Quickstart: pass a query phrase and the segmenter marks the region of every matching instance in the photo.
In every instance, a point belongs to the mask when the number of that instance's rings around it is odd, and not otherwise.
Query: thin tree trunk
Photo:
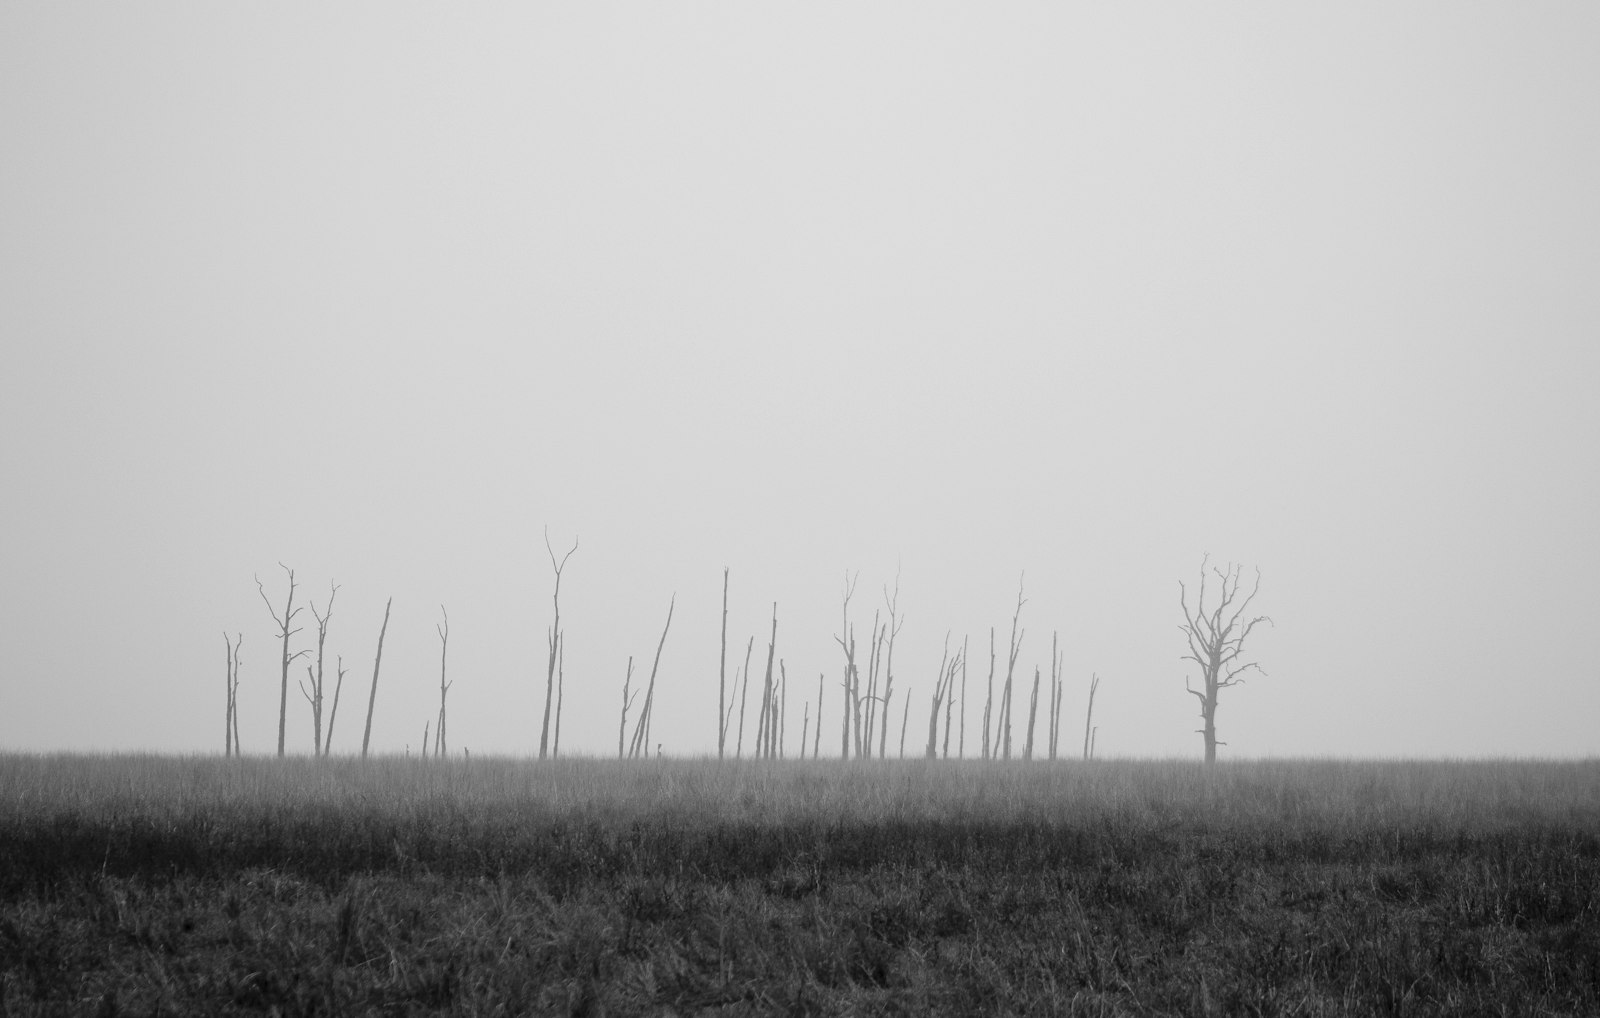
[[[899,753],[899,758],[904,759],[905,742],[906,736],[910,702],[910,691],[908,689],[905,695],[905,700],[903,708],[902,727],[900,736]]]
[[[578,542],[576,538],[573,546],[558,563],[549,542],[548,531],[546,527],[545,542],[555,576],[553,597],[554,619],[548,631],[547,686],[539,753],[540,759],[546,759],[551,729],[551,719],[552,703],[555,699],[555,688],[558,659],[559,640],[561,635],[559,604],[559,590],[563,570],[570,556],[577,550]]]
[[[1091,743],[1092,731],[1092,717],[1095,694],[1099,683],[1098,676],[1092,675],[1086,714],[1085,731],[1083,758],[1088,761],[1092,756],[1092,747]]]
[[[636,726],[632,753],[636,754],[642,750],[648,757],[648,748],[653,709],[653,697],[660,657],[668,634],[675,606],[675,593],[669,605],[669,611],[653,662],[652,669],[641,714]]]
[[[958,758],[964,759],[965,728],[967,721],[967,661],[968,639],[964,634],[961,669],[962,673],[961,695],[960,731],[958,747]]]
[[[818,759],[822,729],[823,707],[823,697],[825,685],[825,672],[821,672],[819,676],[818,715],[818,725],[813,739],[812,752],[812,760]]]
[[[1025,737],[1024,760],[1032,761],[1039,692],[1041,681],[1041,669],[1036,665],[1035,678],[1031,693],[1027,732]]]
[[[996,659],[995,648],[995,628],[991,627],[990,641],[991,647],[991,661],[988,680],[988,688],[983,716],[983,759],[987,760],[991,758],[992,743],[991,736],[992,705],[993,707],[995,664]]]
[[[721,631],[721,651],[719,659],[719,697],[718,720],[718,759],[725,759],[726,721],[727,712],[725,672],[727,632],[729,569],[725,566]]]
[[[809,732],[809,701],[804,706],[803,725],[800,743],[800,759],[804,761],[808,742],[807,739]]]
[[[362,743],[362,759],[366,758],[368,754],[377,687],[381,662],[381,655],[392,603],[392,596],[386,604],[385,614],[377,647],[372,681],[369,694],[369,703]]]
[[[556,706],[556,713],[554,725],[554,735],[551,754],[553,758],[558,758],[564,700],[564,630],[558,637],[557,661]]]
[[[326,759],[331,753],[331,745],[338,706],[342,689],[342,681],[345,671],[342,666],[342,656],[336,655],[336,688],[330,710],[328,726],[323,746],[323,754]]]
[[[447,721],[446,698],[448,690],[453,683],[446,683],[446,658],[449,627],[447,613],[441,604],[442,624],[436,624],[436,628],[441,640],[441,656],[440,705],[435,737],[435,756],[447,756],[447,740],[446,729]]]
[[[619,724],[618,747],[618,760],[624,759],[625,751],[624,747],[627,715],[632,702],[629,693],[631,681],[631,673],[633,669],[633,657],[630,655],[625,676],[624,688],[622,694],[622,701],[621,719]]]
[[[736,759],[742,759],[742,745],[746,716],[746,711],[749,677],[749,662],[753,647],[753,635],[747,644],[747,651],[743,669],[743,679],[741,687],[740,706],[740,718],[736,748]]]
[[[287,682],[289,666],[292,661],[309,651],[302,651],[291,656],[289,650],[290,637],[301,630],[291,628],[294,617],[301,609],[293,609],[293,599],[296,588],[294,571],[279,563],[288,575],[289,590],[283,615],[281,619],[268,600],[260,580],[256,579],[258,590],[274,621],[279,625],[282,644],[280,659],[281,665],[280,711],[277,754],[281,759],[285,754],[287,703]]]

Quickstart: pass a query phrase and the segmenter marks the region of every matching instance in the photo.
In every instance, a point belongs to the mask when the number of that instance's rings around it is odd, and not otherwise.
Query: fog
[[[1021,584],[1018,714],[1057,633],[1064,663],[1063,752],[1078,754],[1091,674],[1100,756],[1200,756],[1177,584],[1197,582],[1203,557],[1262,576],[1250,656],[1265,670],[1222,696],[1221,756],[1594,756],[1600,673],[1589,639],[1600,612],[1600,287],[1600,10],[1588,5],[1340,5],[1327,9],[991,4],[691,4],[124,6],[14,3],[0,9],[0,577],[0,750],[221,752],[226,633],[243,635],[239,728],[246,752],[275,751],[280,679],[275,631],[255,578],[281,611],[288,565],[319,610],[339,583],[327,648],[348,667],[333,748],[357,749],[385,599],[394,598],[373,725],[374,751],[415,753],[438,706],[440,605],[449,611],[450,742],[475,754],[537,752],[554,579],[544,537],[564,555],[565,753],[614,754],[625,664],[645,673],[675,595],[657,686],[653,740],[669,755],[715,752],[723,570],[729,569],[728,680],[753,635],[758,683],[774,602],[789,691],[789,754],[823,676],[824,753],[839,746],[841,594],[850,575],[858,646],[899,578],[891,755],[909,689],[908,754],[918,754],[943,646],[969,640],[967,753],[974,756],[993,626],[1001,670]],[[311,749],[310,710],[289,689],[289,751]]]

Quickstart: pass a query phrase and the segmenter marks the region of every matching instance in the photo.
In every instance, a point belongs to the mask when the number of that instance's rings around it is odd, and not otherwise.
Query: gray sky
[[[946,631],[971,637],[971,750],[992,625],[1003,648],[1024,569],[1022,671],[1045,666],[1056,629],[1065,652],[1067,744],[1076,750],[1090,672],[1103,676],[1096,716],[1103,755],[1200,755],[1175,595],[1205,554],[1262,568],[1260,676],[1222,700],[1223,755],[1592,755],[1600,750],[1600,525],[1600,9],[1591,3],[1238,5],[584,3],[492,6],[7,3],[0,13],[0,748],[220,751],[225,631],[244,633],[240,728],[247,751],[275,747],[279,682],[271,626],[252,575],[281,602],[286,562],[319,604],[341,583],[328,642],[349,667],[335,748],[356,747],[385,597],[395,600],[372,739],[383,750],[415,749],[437,703],[439,603],[450,609],[451,742],[478,752],[536,750],[552,576],[541,533],[577,549],[564,579],[568,750],[612,752],[625,661],[647,670],[671,596],[678,602],[658,681],[657,740],[677,754],[713,750],[722,568],[732,568],[729,675],[779,602],[779,652],[791,675],[791,740],[825,670],[825,745],[838,745],[841,582],[856,570],[858,643],[898,568],[905,621],[896,655],[897,687],[913,687],[910,745],[918,744]],[[310,749],[309,710],[291,689],[290,748]]]

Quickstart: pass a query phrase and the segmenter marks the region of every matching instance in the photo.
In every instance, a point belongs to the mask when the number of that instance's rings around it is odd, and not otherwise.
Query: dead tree
[[[1025,737],[1023,758],[1028,761],[1032,760],[1037,711],[1041,678],[1041,670],[1036,664],[1035,677],[1031,694],[1028,721]]]
[[[446,659],[449,630],[448,617],[445,608],[441,605],[442,624],[436,624],[436,630],[441,640],[441,658],[440,705],[435,734],[434,756],[439,757],[447,756],[447,740],[446,729],[447,725],[446,704],[447,693],[454,681],[446,683]]]
[[[804,703],[803,718],[803,724],[800,742],[800,759],[804,760],[806,755],[807,739],[809,732],[809,702]]]
[[[541,734],[539,758],[545,759],[548,753],[552,708],[555,698],[555,688],[558,658],[559,641],[561,636],[559,605],[559,590],[563,570],[568,559],[577,550],[578,544],[576,537],[573,546],[558,563],[548,538],[548,528],[545,528],[545,541],[555,575],[553,599],[554,619],[548,631],[547,689]]]
[[[944,699],[947,695],[954,676],[954,664],[949,657],[949,633],[947,632],[940,669],[936,677],[929,722],[928,738],[925,748],[925,758],[931,760],[937,758],[937,743],[939,715]]]
[[[1092,742],[1095,729],[1092,725],[1092,718],[1095,695],[1097,691],[1099,680],[1097,674],[1092,674],[1086,713],[1085,732],[1083,759],[1087,761],[1092,758],[1093,747]]]
[[[660,657],[670,626],[675,605],[675,593],[669,605],[669,611],[655,656],[643,706],[637,722],[629,757],[636,756],[642,751],[648,755],[649,736],[653,710],[653,697]],[[660,750],[659,744],[656,751],[659,758]]]
[[[1049,723],[1049,760],[1057,760],[1060,734],[1060,716],[1063,700],[1063,690],[1062,670],[1063,658],[1059,648],[1059,633],[1054,631],[1052,638],[1052,659],[1051,692]]]
[[[752,634],[747,645],[747,651],[742,670],[743,677],[739,707],[740,719],[736,749],[736,758],[742,758],[742,745],[745,722],[749,679],[749,662],[753,647],[754,636]]]
[[[756,754],[758,758],[770,758],[775,756],[776,734],[774,722],[776,690],[773,679],[773,669],[775,658],[775,645],[777,622],[777,603],[773,602],[772,633],[763,684],[761,718],[758,728]]]
[[[899,588],[899,575],[898,570],[892,595],[886,587],[885,597],[889,615],[889,619],[886,627],[888,631],[887,650],[883,671],[884,679],[882,704],[883,716],[887,718],[892,695],[893,672],[892,665],[895,640],[904,622],[904,617],[898,614],[897,607]],[[885,724],[880,734],[878,757],[884,757],[886,746],[887,727]]]
[[[308,664],[309,689],[305,683],[301,683],[301,691],[312,709],[314,734],[314,755],[323,755],[324,653],[327,628],[338,586],[330,583],[330,597],[325,611],[319,615],[313,600],[309,604],[318,629],[315,672]]]
[[[727,728],[728,706],[726,702],[726,686],[725,675],[727,630],[729,569],[725,566],[721,634],[721,650],[719,660],[719,697],[718,720],[718,760],[725,758],[725,747]]]
[[[967,717],[967,660],[968,638],[964,636],[962,652],[961,675],[962,673],[960,700],[960,730],[958,746],[958,758],[964,759],[965,732]]]
[[[559,747],[561,731],[561,725],[564,702],[564,632],[558,635],[556,695],[556,704],[554,734],[551,750],[552,758],[559,757]]]
[[[329,713],[328,725],[323,745],[323,752],[324,758],[331,753],[331,744],[342,685],[343,676],[346,672],[342,665],[342,656],[336,655],[336,687]]]
[[[902,727],[900,735],[899,752],[899,758],[904,760],[905,752],[905,743],[910,702],[910,692],[909,687],[904,698],[902,722]]]
[[[225,707],[225,759],[238,753],[237,734],[237,708],[236,693],[238,681],[239,648],[242,644],[242,634],[236,634],[236,638],[231,641],[224,631],[225,644],[227,648],[227,667],[225,685],[226,700]]]
[[[819,691],[817,700],[818,706],[817,716],[818,720],[812,746],[812,759],[818,758],[822,728],[823,708],[823,697],[825,686],[825,672],[820,672],[819,677]]]
[[[1019,579],[1019,596],[1016,611],[1014,616],[1007,673],[1002,696],[1001,711],[1003,718],[1003,750],[1004,758],[1010,760],[1012,753],[1012,709],[1014,668],[1020,649],[1021,641],[1026,631],[1019,632],[1018,625],[1021,610],[1025,602],[1021,581]]]
[[[842,733],[841,753],[842,759],[849,759],[852,740],[852,717],[856,717],[855,739],[859,753],[859,703],[857,687],[857,671],[855,661],[855,643],[852,626],[849,621],[848,606],[855,587],[856,580],[847,574],[843,597],[842,630],[840,635],[835,637],[845,654],[846,662],[844,685],[844,717]]]
[[[986,760],[990,759],[992,754],[992,711],[994,692],[995,663],[996,659],[995,646],[995,628],[991,627],[990,640],[991,652],[985,705],[983,715],[982,757]]]
[[[631,682],[631,675],[633,668],[633,656],[629,655],[622,696],[621,720],[619,724],[618,747],[618,760],[624,759],[625,752],[624,748],[627,718],[633,699],[637,697],[636,691],[630,696],[629,690]]]
[[[1190,652],[1180,659],[1194,662],[1200,667],[1203,689],[1195,689],[1186,676],[1186,689],[1199,700],[1203,728],[1197,731],[1203,735],[1206,764],[1215,763],[1217,742],[1215,716],[1220,690],[1243,683],[1242,674],[1253,669],[1265,675],[1256,662],[1241,662],[1245,642],[1258,623],[1265,622],[1271,627],[1273,621],[1268,616],[1244,617],[1259,589],[1261,577],[1257,568],[1254,587],[1241,599],[1240,568],[1231,564],[1223,569],[1212,568],[1208,571],[1219,580],[1220,590],[1213,605],[1207,608],[1208,559],[1203,558],[1197,602],[1192,611],[1187,603],[1187,591],[1180,580],[1180,604],[1186,621],[1179,627],[1185,634]]]
[[[367,758],[375,704],[376,691],[381,663],[381,655],[392,603],[392,596],[386,603],[385,614],[377,646],[372,680],[369,695],[369,701],[362,743],[362,759]]]
[[[256,577],[259,592],[279,630],[282,641],[280,707],[277,754],[281,759],[285,754],[287,703],[287,682],[289,667],[292,661],[310,652],[308,648],[291,655],[289,651],[289,640],[299,629],[291,629],[294,617],[303,609],[292,608],[296,584],[293,570],[279,563],[288,575],[289,590],[284,611],[281,619],[267,598],[261,581]]]

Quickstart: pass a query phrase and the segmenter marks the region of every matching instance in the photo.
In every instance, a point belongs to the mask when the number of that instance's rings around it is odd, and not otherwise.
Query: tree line
[[[893,651],[905,617],[898,609],[899,581],[883,590],[883,604],[874,609],[866,643],[859,647],[852,607],[859,576],[845,575],[839,631],[834,637],[842,656],[836,683],[842,702],[833,709],[840,723],[839,758],[887,758],[897,692],[900,711],[896,752],[905,757],[912,700],[909,682],[897,688]],[[1205,762],[1214,763],[1218,745],[1215,717],[1222,690],[1242,684],[1248,672],[1262,672],[1258,663],[1245,659],[1245,644],[1257,626],[1272,619],[1248,614],[1262,582],[1259,570],[1246,591],[1240,566],[1213,567],[1206,557],[1194,592],[1180,580],[1179,600],[1188,652],[1179,658],[1199,668],[1198,686],[1186,675],[1184,688],[1198,699]],[[1013,717],[1020,682],[1016,666],[1027,630],[1020,625],[1027,600],[1021,580],[1001,670],[994,627],[990,627],[988,662],[977,739],[981,760],[1058,759],[1062,750],[1065,679],[1058,631],[1052,634],[1048,685],[1041,666],[1035,665],[1023,724]],[[325,646],[338,586],[334,583],[321,610],[313,600],[296,607],[296,571],[280,563],[289,585],[280,610],[257,577],[257,588],[277,630],[280,691],[277,756],[285,756],[291,665],[306,657],[306,678],[296,682],[311,712],[314,756],[330,755],[346,667],[336,654],[332,698],[325,694]],[[929,702],[925,741],[912,749],[927,759],[965,758],[968,723],[969,638],[953,649],[949,631]],[[787,664],[778,653],[778,605],[774,603],[752,734],[751,756],[760,759],[788,758],[791,726]],[[730,571],[725,567],[716,725],[718,759],[744,757],[755,636],[749,638],[742,662],[729,682],[727,626]],[[553,574],[552,621],[547,630],[546,682],[538,759],[559,757],[564,689],[564,637],[560,609],[560,582],[578,541],[559,559],[545,534]],[[617,748],[619,760],[650,756],[657,673],[676,607],[673,595],[646,683],[634,688],[634,658],[629,656],[622,686]],[[449,614],[439,606],[439,711],[423,725],[422,755],[447,756]],[[224,756],[240,755],[237,696],[242,635],[223,633],[227,651]],[[828,672],[819,673],[815,699],[804,698],[796,758],[820,758]],[[368,755],[392,596],[378,634],[361,745],[362,758]],[[1092,714],[1100,680],[1097,672],[1090,677],[1080,756],[1093,759],[1097,733]],[[316,624],[316,646],[291,651],[297,616],[308,608]],[[1042,687],[1046,694],[1044,738],[1036,746]]]

